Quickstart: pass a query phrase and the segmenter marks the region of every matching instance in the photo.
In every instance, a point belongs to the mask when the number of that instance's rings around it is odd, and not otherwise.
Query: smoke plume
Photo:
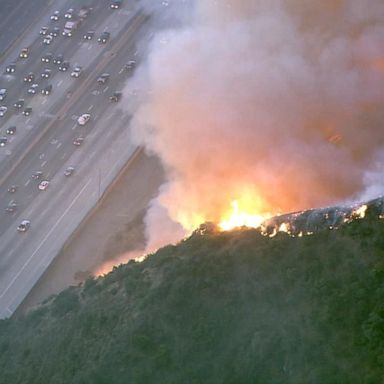
[[[202,0],[194,3],[191,21],[182,28],[164,31],[153,40],[144,72],[148,79],[149,95],[136,112],[133,123],[135,140],[160,157],[167,174],[167,183],[152,206],[156,211],[149,210],[148,223],[152,236],[165,227],[162,217],[168,216],[188,230],[207,220],[217,221],[230,209],[232,200],[238,200],[240,205],[259,213],[277,213],[329,205],[356,198],[366,193],[382,191],[384,139],[384,3],[380,0],[370,0],[369,6],[360,0],[332,0],[306,2],[299,0],[241,0],[212,1]],[[181,236],[178,228],[174,233]]]

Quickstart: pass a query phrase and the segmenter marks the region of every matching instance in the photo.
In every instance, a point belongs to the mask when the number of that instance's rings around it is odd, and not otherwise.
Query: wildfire
[[[264,215],[253,213],[249,213],[254,210],[249,207],[243,205],[247,204],[241,204],[236,200],[232,202],[232,212],[223,219],[219,224],[219,228],[224,231],[229,231],[229,230],[241,227],[257,228],[271,215]]]

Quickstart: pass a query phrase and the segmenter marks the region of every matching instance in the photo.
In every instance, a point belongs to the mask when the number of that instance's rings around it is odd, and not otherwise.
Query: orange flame
[[[244,200],[239,203],[238,199],[232,202],[232,211],[224,216],[219,224],[219,228],[224,231],[228,231],[232,229],[243,227],[256,228],[260,227],[261,225],[270,215],[255,213],[255,208],[251,206],[253,204],[247,204]]]

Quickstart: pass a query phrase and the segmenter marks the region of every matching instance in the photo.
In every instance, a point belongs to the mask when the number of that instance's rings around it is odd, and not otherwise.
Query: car
[[[64,60],[64,58],[62,54],[58,54],[53,60],[53,64],[60,65]]]
[[[76,138],[73,142],[74,145],[79,146],[83,143],[84,139],[83,137],[80,137]]]
[[[24,105],[24,101],[25,103],[24,99],[20,99],[14,103],[14,108],[19,109],[21,109]]]
[[[35,80],[35,76],[34,73],[31,72],[29,73],[26,75],[25,75],[23,80],[25,81],[23,82],[33,82]]]
[[[91,115],[86,113],[87,114],[83,114],[77,119],[77,123],[80,125],[84,125],[88,123],[91,117]]]
[[[52,89],[52,84],[49,84],[45,86],[41,91],[42,94],[45,95],[49,95],[51,93]]]
[[[53,40],[53,36],[49,35],[47,35],[43,40],[43,44],[50,45]]]
[[[38,189],[43,191],[47,189],[49,185],[49,181],[47,180],[43,180],[43,182],[42,180],[38,186]]]
[[[59,11],[55,11],[50,17],[51,20],[54,21],[58,21],[60,17],[60,13]]]
[[[47,35],[48,31],[48,27],[45,26],[41,28],[39,32],[39,34],[43,36]]]
[[[102,32],[98,39],[98,42],[102,44],[104,44],[108,41],[110,37],[110,33],[105,31],[103,32]]]
[[[69,166],[64,172],[64,175],[67,177],[71,176],[74,173],[75,169],[73,166]]]
[[[7,189],[8,193],[15,193],[17,191],[18,187],[17,185],[12,185]]]
[[[26,107],[22,113],[24,116],[29,116],[32,112],[32,107]]]
[[[28,220],[23,220],[19,225],[17,228],[17,231],[20,232],[26,232],[30,227],[30,221]]]
[[[3,88],[1,89],[0,90],[0,101],[4,100],[6,97],[7,93],[7,89]]]
[[[41,171],[36,171],[32,174],[31,178],[32,176],[32,179],[36,180],[40,180],[42,178],[43,172]]]
[[[15,212],[17,208],[17,204],[14,202],[10,202],[6,208],[5,209],[6,212],[11,213]]]
[[[10,135],[14,135],[16,132],[16,126],[11,126],[7,128],[6,133],[6,134]]]
[[[95,32],[93,31],[89,31],[87,32],[83,35],[83,39],[88,40],[89,40],[93,39]]]
[[[51,30],[50,30],[48,34],[52,37],[57,37],[60,33],[60,29],[59,27],[55,27]]]
[[[51,62],[53,58],[53,54],[51,53],[46,53],[41,59],[41,61],[47,63]]]
[[[135,69],[136,65],[136,61],[132,60],[128,61],[124,66],[124,70],[127,71],[133,71],[131,70]]]
[[[101,84],[105,84],[109,79],[110,75],[109,73],[103,73],[102,76],[101,74],[97,80],[97,83]]]
[[[3,147],[7,144],[8,140],[6,137],[0,137],[0,147]]]
[[[69,61],[63,61],[60,65],[59,63],[59,68],[58,66],[59,71],[63,71],[64,72],[68,70],[70,66],[70,65]]]
[[[119,102],[122,96],[122,92],[117,92],[117,91],[113,93],[109,98],[110,101],[113,102]]]
[[[8,109],[6,106],[0,106],[0,115],[1,117],[4,116]]]
[[[74,13],[74,9],[73,8],[69,8],[65,14],[64,17],[68,19],[71,19],[72,18]]]
[[[122,1],[120,0],[114,0],[116,1],[112,1],[111,5],[110,3],[110,8],[113,9],[119,9],[121,7]]]
[[[30,88],[27,91],[27,93],[33,95],[37,93],[39,85],[37,83],[33,83],[35,84],[32,84]]]
[[[7,65],[5,71],[7,73],[14,73],[16,69],[16,64],[14,63],[10,63],[12,64]]]
[[[82,6],[78,13],[78,15],[79,19],[83,20],[87,18],[88,17],[91,10],[90,8],[86,6]]]
[[[13,106],[15,107],[13,108],[20,109],[24,106],[24,101],[25,103],[24,99],[20,99],[16,101]]]
[[[19,55],[20,58],[24,59],[28,58],[29,54],[29,48],[22,48],[22,49]]]
[[[82,71],[82,67],[80,66],[75,66],[72,72],[71,73],[71,77],[73,77],[77,78],[81,75]]]
[[[45,68],[41,74],[41,77],[47,79],[51,76],[52,72],[51,70],[46,68],[46,70]]]

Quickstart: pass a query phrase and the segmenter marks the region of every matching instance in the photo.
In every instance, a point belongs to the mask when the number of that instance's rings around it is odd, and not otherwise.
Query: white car
[[[8,108],[5,106],[0,106],[0,116],[4,116],[7,111]]]
[[[89,114],[82,114],[78,119],[77,121],[79,125],[85,125],[90,119],[91,115]]]
[[[1,101],[4,100],[7,94],[7,90],[5,88],[1,88],[3,89],[0,89],[0,99]]]
[[[38,189],[43,191],[47,189],[49,185],[49,181],[45,180],[44,180],[42,181],[41,181],[38,187]]]
[[[80,77],[80,76],[82,72],[82,68],[79,66],[75,66],[71,74],[71,77],[75,77],[76,78]]]
[[[28,220],[23,220],[17,228],[17,231],[22,232],[26,232],[30,226],[30,221]]]
[[[51,44],[51,43],[53,40],[53,36],[49,35],[48,35],[44,38],[43,43],[47,45]]]

